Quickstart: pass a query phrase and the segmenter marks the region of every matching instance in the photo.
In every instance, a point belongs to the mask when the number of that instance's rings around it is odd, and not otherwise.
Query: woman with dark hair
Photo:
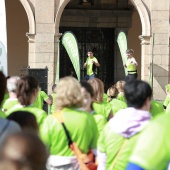
[[[39,86],[38,80],[35,77],[31,76],[25,76],[19,80],[17,84],[17,88],[16,92],[19,104],[16,105],[12,108],[6,112],[6,114],[7,116],[11,114],[12,112],[17,111],[28,111],[34,114],[36,118],[38,124],[41,125],[44,119],[46,118],[47,114],[44,110],[37,108],[32,105],[36,99],[37,97]]]
[[[138,80],[134,81],[130,81],[125,84],[125,97],[127,102],[128,108],[123,109],[119,110],[113,118],[109,120],[103,131],[102,131],[98,141],[98,159],[99,165],[98,170],[125,170],[129,158],[134,148],[134,147],[138,140],[141,133],[149,123],[151,119],[151,115],[149,112],[151,103],[150,102],[152,95],[152,90],[149,84],[143,81]]]
[[[16,111],[12,113],[8,116],[7,117],[8,120],[12,120],[18,123],[23,130],[31,130],[37,132],[38,132],[38,125],[36,121],[36,117],[31,113],[27,111]]]

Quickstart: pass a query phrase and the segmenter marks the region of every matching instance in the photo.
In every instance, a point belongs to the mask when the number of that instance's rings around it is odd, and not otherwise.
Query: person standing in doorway
[[[87,73],[85,77],[84,76],[84,80],[88,81],[89,79],[94,78],[95,78],[97,73],[96,71],[96,67],[100,67],[100,65],[96,57],[93,56],[93,54],[92,50],[88,50],[87,54],[88,56],[87,60],[86,61],[83,66],[83,67],[87,69]]]
[[[135,68],[139,65],[138,64],[133,56],[134,52],[132,49],[128,49],[127,51],[126,49],[127,60],[126,64],[123,66],[127,68],[128,74],[125,79],[126,82],[129,81],[138,79],[137,78],[137,68]]]

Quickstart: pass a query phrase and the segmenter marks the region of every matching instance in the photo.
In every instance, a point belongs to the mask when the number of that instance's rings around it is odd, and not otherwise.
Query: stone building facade
[[[169,83],[170,73],[170,50],[169,46],[170,34],[170,27],[169,23],[170,19],[170,1],[168,0],[116,0],[94,0],[94,6],[87,2],[80,5],[78,0],[12,0],[6,0],[8,40],[8,55],[9,75],[14,75],[18,74],[18,68],[25,66],[29,66],[32,68],[43,68],[48,67],[48,79],[49,93],[53,82],[54,84],[56,73],[56,65],[58,58],[60,41],[62,34],[62,30],[76,28],[77,31],[85,27],[87,31],[95,28],[106,29],[114,29],[113,34],[113,65],[110,66],[114,73],[112,76],[114,82],[124,78],[123,68],[119,50],[116,41],[116,37],[119,31],[122,30],[126,32],[128,39],[128,47],[134,49],[136,58],[139,64],[138,70],[139,78],[149,82],[150,78],[151,61],[153,60],[153,81],[154,99],[164,100],[165,96],[165,85]],[[61,69],[65,65],[60,65]],[[60,56],[60,60],[62,60],[62,56]],[[101,58],[102,61],[106,59]]]

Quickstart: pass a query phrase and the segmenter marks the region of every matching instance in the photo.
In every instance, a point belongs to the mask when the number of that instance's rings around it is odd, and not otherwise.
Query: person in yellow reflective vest
[[[126,54],[128,59],[127,60],[126,64],[123,66],[127,68],[128,74],[125,79],[126,83],[127,81],[136,80],[138,75],[137,74],[137,68],[135,68],[139,65],[138,64],[133,56],[134,52],[132,49],[128,49],[127,51],[126,49]]]

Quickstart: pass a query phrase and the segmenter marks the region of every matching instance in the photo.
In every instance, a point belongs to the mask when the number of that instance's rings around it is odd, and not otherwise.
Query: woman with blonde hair
[[[117,99],[118,93],[118,91],[116,87],[114,86],[112,86],[107,90],[108,100],[109,98],[108,102],[110,102],[112,109],[112,110],[114,114],[115,115],[118,111],[122,109],[127,108],[127,104],[126,103],[122,101]]]
[[[102,115],[108,120],[113,117],[113,114],[110,103],[103,101],[104,88],[104,84],[103,83],[100,79],[96,78],[92,78],[94,79],[89,79],[88,82],[92,87],[94,92],[93,101],[93,106],[94,110],[97,114],[101,114]]]
[[[68,144],[68,136],[66,132],[66,129],[72,141],[76,143],[81,152],[86,155],[88,154],[90,149],[95,152],[97,145],[98,133],[96,124],[94,120],[93,116],[86,112],[79,110],[83,105],[83,97],[81,94],[81,87],[79,82],[75,78],[71,77],[65,77],[61,79],[57,85],[56,90],[56,98],[57,104],[56,102],[57,111],[51,115],[47,116],[41,129],[41,137],[44,142],[49,149],[50,153],[47,166],[49,170],[55,170],[62,169],[75,170],[79,169],[78,162],[73,152],[70,148],[70,144]]]

